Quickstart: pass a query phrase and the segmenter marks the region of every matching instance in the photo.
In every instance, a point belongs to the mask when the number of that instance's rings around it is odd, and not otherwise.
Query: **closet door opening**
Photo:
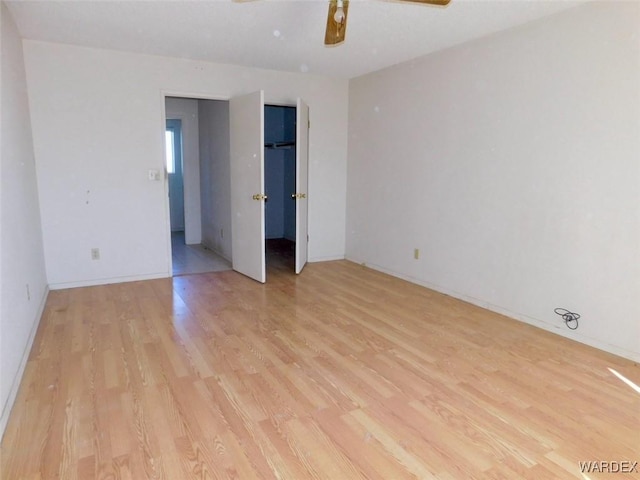
[[[289,272],[295,271],[296,236],[296,108],[287,106],[265,105],[264,109],[265,129],[265,150],[264,154],[265,172],[265,193],[267,197],[265,209],[266,262],[270,270],[279,269]]]

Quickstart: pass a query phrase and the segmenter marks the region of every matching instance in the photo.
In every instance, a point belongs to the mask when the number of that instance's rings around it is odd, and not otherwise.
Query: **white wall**
[[[202,243],[231,262],[231,216],[230,193],[230,158],[229,105],[228,101],[199,100],[200,156],[201,187],[202,231]]]
[[[198,100],[193,99],[168,97],[165,102],[166,119],[180,119],[182,124],[182,165],[184,200],[185,243],[188,245],[201,243],[202,237],[200,190],[200,163],[199,140],[198,109]]]
[[[22,43],[10,13],[1,2],[1,100],[2,108],[0,133],[1,137],[0,190],[0,354],[0,438],[4,432],[47,295],[47,290],[36,176],[24,65]]]
[[[303,74],[288,73],[31,41],[24,41],[41,206],[42,223],[48,278],[51,288],[166,276],[170,275],[165,183],[147,180],[148,169],[162,169],[164,164],[164,138],[163,95],[224,99],[263,88],[268,103],[291,104],[300,96],[309,104],[311,113],[309,211],[310,257],[311,261],[344,257],[345,235],[346,162],[348,81]],[[91,247],[100,247],[102,258],[98,261],[91,261]]]
[[[640,4],[636,2],[595,3],[351,81],[349,92],[349,133],[347,257],[575,339],[631,358],[640,359],[640,43],[638,25]],[[582,314],[579,328],[570,332],[552,310],[561,306]],[[421,259],[413,260],[414,247],[421,250]]]

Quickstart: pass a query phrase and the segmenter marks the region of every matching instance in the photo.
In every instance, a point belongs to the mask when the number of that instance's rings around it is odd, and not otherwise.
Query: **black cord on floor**
[[[572,312],[563,308],[557,308],[553,310],[556,314],[562,317],[567,327],[572,330],[576,330],[578,327],[578,319],[580,318],[580,314]]]

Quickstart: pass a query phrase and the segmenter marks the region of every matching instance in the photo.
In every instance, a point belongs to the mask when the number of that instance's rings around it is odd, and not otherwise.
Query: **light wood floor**
[[[261,285],[231,271],[158,280],[51,292],[2,445],[2,479],[185,479],[252,478],[321,479],[510,479],[613,478],[609,475],[579,473],[578,461],[640,461],[640,395],[608,369],[640,384],[640,368],[633,363],[342,260],[308,265],[300,277],[280,270],[270,271],[267,285]]]

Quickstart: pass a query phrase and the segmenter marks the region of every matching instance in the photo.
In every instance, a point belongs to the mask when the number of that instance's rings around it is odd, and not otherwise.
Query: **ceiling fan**
[[[349,4],[349,0],[330,0],[327,21],[324,44],[328,46],[338,45],[344,42],[345,38],[347,19]],[[401,0],[399,1],[442,6],[446,6],[451,0]]]

